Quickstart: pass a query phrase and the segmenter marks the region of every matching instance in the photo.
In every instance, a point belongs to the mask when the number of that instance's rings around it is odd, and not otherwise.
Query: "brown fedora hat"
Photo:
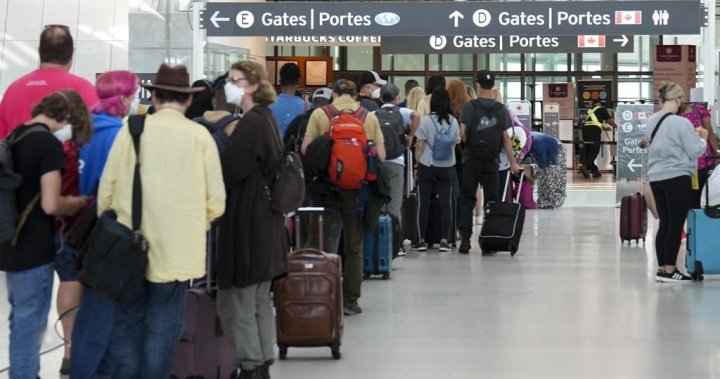
[[[203,91],[204,87],[190,87],[189,76],[187,69],[184,65],[172,66],[163,63],[159,68],[154,81],[152,84],[142,84],[143,88],[153,89],[157,89],[181,93],[194,93]]]

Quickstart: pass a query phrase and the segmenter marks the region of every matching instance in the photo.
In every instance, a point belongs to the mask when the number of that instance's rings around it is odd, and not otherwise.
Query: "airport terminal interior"
[[[527,209],[518,254],[481,255],[477,237],[482,225],[475,225],[470,253],[409,250],[393,260],[390,279],[374,276],[362,281],[361,314],[345,318],[340,360],[333,359],[329,348],[290,348],[286,360],[277,359],[270,372],[273,378],[313,379],[546,378],[708,379],[720,377],[720,277],[710,274],[692,283],[658,283],[654,236],[660,224],[649,214],[645,241],[620,241],[621,197],[643,191],[645,156],[635,141],[648,115],[656,111],[657,90],[662,80],[672,80],[684,87],[686,101],[702,103],[710,109],[713,130],[718,134],[718,56],[715,34],[715,0],[654,3],[702,5],[695,32],[666,33],[626,32],[625,12],[603,32],[557,37],[549,31],[531,38],[518,31],[516,50],[510,48],[511,35],[505,31],[494,35],[504,48],[455,45],[452,36],[438,38],[433,29],[416,36],[380,35],[386,31],[321,36],[286,33],[260,36],[246,32],[236,35],[210,35],[215,25],[242,23],[240,15],[211,14],[223,3],[235,11],[255,1],[194,2],[187,0],[0,0],[0,96],[14,80],[38,67],[37,39],[45,24],[66,24],[76,41],[72,72],[93,82],[98,75],[109,70],[131,70],[144,82],[152,82],[160,63],[187,65],[191,81],[203,78],[213,81],[238,60],[256,60],[267,68],[270,82],[278,88],[281,65],[296,62],[303,72],[298,94],[309,101],[314,91],[341,78],[357,81],[365,70],[372,70],[402,90],[409,79],[424,89],[430,77],[438,74],[473,87],[478,70],[493,71],[497,88],[528,129],[552,135],[566,147],[567,198],[557,209]],[[604,100],[618,124],[618,129],[604,132],[597,164],[603,176],[586,178],[579,169],[583,152],[581,126],[594,100]],[[41,378],[68,378],[57,373],[63,361],[62,331],[55,306],[58,279],[41,351]],[[0,271],[0,378],[8,377],[9,308],[5,273]],[[647,10],[637,23],[663,28],[662,10],[654,20]],[[479,7],[482,2],[437,1],[447,6]],[[486,2],[520,12],[520,2]],[[685,270],[686,244],[683,239],[677,265]],[[149,92],[140,90],[141,102],[149,106]],[[671,9],[670,24],[683,16]],[[661,58],[678,52],[679,60]],[[471,23],[473,14],[465,14],[463,22]],[[196,6],[212,10],[199,15]],[[418,9],[433,2],[416,2]],[[706,12],[711,24],[702,22]]]

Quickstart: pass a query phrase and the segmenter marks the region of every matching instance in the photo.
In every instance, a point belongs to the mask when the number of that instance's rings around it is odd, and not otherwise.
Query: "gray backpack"
[[[393,106],[391,107],[384,107],[377,110],[375,114],[378,119],[385,142],[384,143],[386,154],[386,159],[389,160],[397,158],[404,154],[406,141],[405,136],[405,128],[403,118],[398,107]]]
[[[29,214],[40,199],[40,194],[39,192],[21,213],[17,208],[16,192],[22,183],[22,177],[15,172],[11,148],[21,140],[30,134],[40,132],[50,133],[45,126],[36,125],[28,128],[21,133],[11,133],[8,138],[0,141],[0,245],[4,248],[11,246],[15,246],[20,230],[26,221]]]

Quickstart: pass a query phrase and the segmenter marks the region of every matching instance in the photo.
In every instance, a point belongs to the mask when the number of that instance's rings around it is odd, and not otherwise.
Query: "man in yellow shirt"
[[[140,155],[142,186],[142,219],[141,230],[149,245],[145,300],[136,304],[118,305],[109,352],[113,378],[169,378],[176,343],[180,337],[184,321],[186,292],[189,279],[202,277],[205,273],[206,234],[211,222],[224,213],[226,197],[217,147],[212,137],[203,127],[185,118],[184,113],[192,99],[192,93],[203,88],[190,88],[187,69],[183,66],[172,67],[162,64],[153,83],[144,87],[151,89],[156,112],[146,118],[140,145]],[[108,209],[116,210],[120,224],[131,226],[132,183],[136,157],[128,127],[124,125],[119,132],[111,150],[100,183],[98,195],[98,214]]]
[[[342,220],[344,241],[343,298],[345,315],[354,315],[363,312],[357,302],[361,295],[361,287],[363,271],[363,224],[361,218],[356,215],[356,191],[349,191],[337,189],[337,195],[329,206],[330,211],[325,214],[324,234],[328,235],[331,225],[338,222],[338,218]],[[361,106],[355,101],[358,95],[355,83],[341,78],[335,84],[333,90],[334,101],[332,105],[340,111],[347,110],[355,111]],[[329,131],[330,121],[323,108],[318,108],[312,114],[309,119],[305,136],[303,141],[302,150],[304,155],[311,142]],[[367,139],[375,142],[380,160],[384,160],[386,155],[383,135],[378,120],[374,114],[368,114],[364,121],[364,128]],[[312,217],[308,230],[308,237],[307,246],[316,248],[318,244],[318,236],[317,217]]]

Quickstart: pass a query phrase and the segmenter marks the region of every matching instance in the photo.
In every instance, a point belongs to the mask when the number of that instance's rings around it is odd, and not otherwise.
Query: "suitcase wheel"
[[[382,275],[382,279],[384,280],[388,280],[390,277],[390,273],[383,273]]]
[[[365,272],[364,274],[363,272],[363,279],[366,280],[370,278],[371,274],[369,272]]]
[[[340,344],[338,343],[334,343],[330,346],[332,353],[332,357],[336,360],[337,360],[341,359]]]
[[[281,343],[278,343],[279,353],[279,359],[282,360],[286,360],[287,356],[288,346],[285,345]]]

